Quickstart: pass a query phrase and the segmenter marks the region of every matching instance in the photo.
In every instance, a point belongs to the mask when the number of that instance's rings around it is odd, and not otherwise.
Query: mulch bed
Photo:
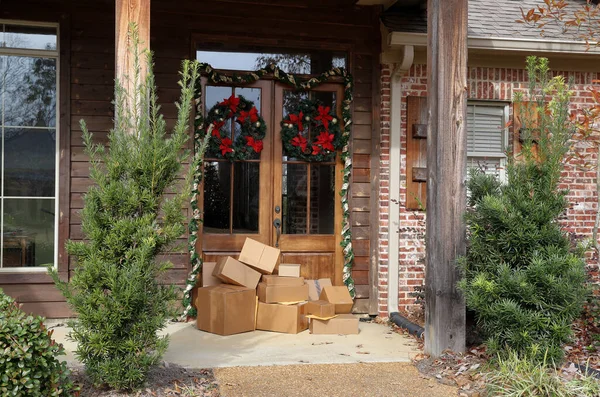
[[[203,369],[197,370],[189,369],[173,364],[164,363],[151,371],[148,378],[147,384],[139,391],[130,393],[125,393],[108,390],[100,390],[93,387],[86,376],[82,367],[72,368],[72,380],[81,387],[80,396],[85,397],[177,397],[183,396],[190,397],[219,397],[220,395],[218,384],[214,377],[212,369]]]

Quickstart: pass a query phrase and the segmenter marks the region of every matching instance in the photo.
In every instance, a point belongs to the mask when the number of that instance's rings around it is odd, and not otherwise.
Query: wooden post
[[[428,54],[427,67],[428,85],[427,172],[426,269],[425,292],[426,311],[425,316],[425,352],[435,357],[439,356],[446,348],[460,353],[465,350],[465,324],[466,312],[463,295],[456,289],[459,276],[456,264],[457,258],[465,254],[466,234],[463,217],[466,203],[466,157],[467,39],[468,0],[428,0]]]
[[[128,33],[130,24],[133,23],[137,26],[140,46],[137,51],[142,51],[149,48],[150,38],[150,0],[116,0],[115,49],[115,75],[122,85],[126,87],[128,93],[132,96],[135,91],[134,84],[132,80],[135,72],[133,58],[129,51],[130,42]],[[141,67],[141,73],[140,78],[142,82],[147,73],[145,59],[140,59]],[[130,76],[128,81],[125,76]]]

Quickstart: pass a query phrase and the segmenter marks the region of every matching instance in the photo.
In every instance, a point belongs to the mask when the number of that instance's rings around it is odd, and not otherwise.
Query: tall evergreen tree
[[[165,198],[165,191],[175,189],[175,181],[181,177],[183,164],[190,154],[183,148],[189,138],[188,128],[193,96],[193,88],[198,75],[197,62],[183,61],[180,82],[181,96],[177,105],[178,115],[176,124],[170,135],[158,104],[151,53],[140,50],[136,30],[133,25],[130,32],[136,74],[126,77],[134,83],[135,93],[126,92],[121,81],[116,81],[115,97],[116,119],[115,128],[109,132],[109,147],[94,143],[84,121],[81,122],[86,152],[90,159],[90,177],[94,183],[85,196],[85,204],[81,216],[85,241],[67,243],[67,250],[77,263],[69,283],[60,281],[53,271],[55,281],[78,317],[72,322],[71,338],[78,343],[76,353],[94,383],[118,389],[135,389],[143,384],[151,367],[159,362],[168,345],[168,338],[157,334],[174,315],[172,302],[176,297],[176,287],[159,282],[172,264],[158,260],[157,255],[174,249],[172,244],[185,233],[183,209],[188,192],[182,192],[169,199]],[[141,62],[145,62],[148,72],[145,78],[141,78]]]

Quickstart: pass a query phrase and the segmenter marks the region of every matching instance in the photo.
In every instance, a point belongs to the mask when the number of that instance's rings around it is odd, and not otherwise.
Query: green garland
[[[200,72],[207,77],[209,83],[238,84],[248,84],[253,83],[266,76],[271,75],[280,82],[284,83],[298,90],[307,91],[327,82],[336,77],[342,77],[344,86],[344,98],[342,104],[342,113],[343,127],[340,142],[342,149],[341,158],[344,164],[343,173],[343,181],[340,193],[342,204],[342,239],[341,244],[344,256],[343,279],[353,299],[355,295],[354,281],[351,274],[354,257],[350,224],[349,192],[352,164],[349,145],[351,131],[352,115],[351,105],[353,100],[353,79],[350,73],[344,68],[334,68],[319,75],[304,81],[300,81],[297,76],[284,72],[275,65],[271,64],[264,68],[244,74],[222,74],[203,62],[200,66]],[[200,210],[198,204],[199,188],[202,177],[202,156],[196,156],[193,164],[195,177],[191,194],[191,206],[193,214],[189,224],[189,250],[192,269],[187,280],[187,284],[183,295],[184,317],[195,317],[196,313],[191,304],[192,291],[196,284],[197,276],[201,270],[202,264],[201,257],[196,249],[199,225],[201,221]],[[195,148],[199,149],[206,140],[202,140],[201,132],[204,127],[203,107],[201,100],[202,89],[200,80],[196,82],[195,95],[196,112],[195,121]]]
[[[323,162],[332,161],[335,157],[336,151],[342,147],[342,136],[337,116],[330,108],[325,106],[319,101],[304,99],[298,105],[294,113],[288,114],[287,118],[281,121],[281,135],[284,148],[289,158],[295,158],[310,162]],[[309,126],[314,138],[311,142],[307,140],[305,130]]]

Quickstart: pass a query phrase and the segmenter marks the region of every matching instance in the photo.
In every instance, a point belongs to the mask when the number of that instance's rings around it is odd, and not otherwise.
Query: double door
[[[233,161],[218,159],[211,153],[205,153],[204,176],[201,201],[204,220],[199,231],[199,243],[204,261],[214,261],[223,256],[237,257],[247,237],[277,247],[281,250],[280,263],[301,263],[301,275],[306,278],[331,278],[334,284],[341,285],[343,260],[340,244],[342,213],[339,193],[342,181],[342,166],[339,153],[332,162],[307,162],[288,156],[282,144],[280,129],[281,122],[291,113],[295,113],[296,105],[303,99],[316,99],[335,110],[340,117],[343,89],[340,84],[324,84],[311,91],[295,91],[286,86],[271,80],[260,80],[253,84],[241,86],[203,84],[203,96],[206,109],[232,95],[243,97],[254,102],[267,127],[262,152],[247,160]],[[235,122],[230,122],[228,126],[234,142],[239,131]],[[304,127],[307,138],[311,137],[310,128]]]

